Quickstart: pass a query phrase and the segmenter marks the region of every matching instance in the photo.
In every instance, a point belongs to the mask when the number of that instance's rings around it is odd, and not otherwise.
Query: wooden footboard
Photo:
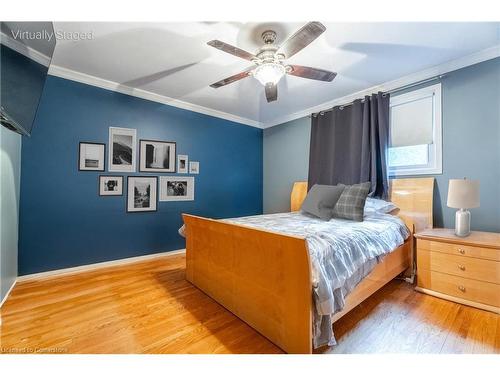
[[[305,239],[184,214],[183,218],[186,226],[186,276],[189,281],[288,353],[312,353],[312,293],[310,260]]]
[[[185,214],[183,216],[186,227],[186,274],[189,281],[288,353],[312,353],[312,292],[310,262],[306,239]],[[391,199],[400,209],[398,215],[414,233],[415,229],[432,227],[432,200],[434,179],[430,178],[393,180],[391,184]],[[388,255],[347,297],[344,309],[332,317],[334,322],[412,265],[413,234],[405,243]],[[307,182],[295,183],[291,198],[291,209],[299,209],[307,191]]]

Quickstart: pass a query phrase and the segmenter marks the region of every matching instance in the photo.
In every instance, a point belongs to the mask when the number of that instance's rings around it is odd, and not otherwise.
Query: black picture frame
[[[108,132],[109,138],[108,149],[109,147],[108,156],[108,172],[127,173],[136,173],[137,145],[137,130],[133,128],[109,127]],[[115,141],[115,137],[119,136],[131,137],[131,144],[129,145],[130,149],[130,164],[114,164]]]
[[[93,142],[81,141],[78,146],[78,161],[77,159],[78,166],[78,170],[80,171],[97,172],[104,172],[106,168],[106,144],[104,143]],[[103,152],[102,169],[86,168],[82,168],[81,157],[81,153],[82,145],[85,145],[83,144],[103,146]]]
[[[139,175],[141,176],[135,175],[137,176],[127,176],[127,191],[126,208],[126,212],[129,213],[154,212],[157,212],[158,208],[158,177],[156,176],[145,176]],[[155,207],[154,209],[138,210],[131,210],[129,206],[130,198],[130,188],[134,186],[135,185],[131,185],[131,179],[154,179],[155,193],[155,198],[154,196],[155,202]],[[151,196],[150,199],[152,198]]]
[[[99,175],[98,178],[98,195],[101,196],[107,197],[118,196],[123,196],[124,186],[124,176],[112,175]],[[121,181],[121,193],[119,194],[102,194],[101,187],[101,180],[104,178],[113,178],[120,179]]]
[[[166,141],[146,139],[139,139],[139,172],[152,173],[176,173],[177,169],[176,167],[177,161],[177,146],[175,141]],[[147,150],[143,149],[143,145],[148,143],[159,143],[168,144],[169,146],[173,146],[173,152],[170,152],[169,148],[169,168],[156,168],[146,167],[146,157]]]

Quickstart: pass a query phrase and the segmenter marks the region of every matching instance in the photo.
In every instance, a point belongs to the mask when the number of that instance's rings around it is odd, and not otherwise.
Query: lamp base
[[[470,233],[470,213],[468,210],[464,209],[459,209],[461,210],[456,211],[455,224],[455,235],[461,237],[465,237],[469,235]]]

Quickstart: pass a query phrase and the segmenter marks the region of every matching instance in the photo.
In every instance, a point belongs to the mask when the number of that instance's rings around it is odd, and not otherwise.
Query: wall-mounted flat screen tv
[[[50,63],[52,58],[56,43],[52,22],[1,22],[0,71],[1,92],[0,96],[1,116],[0,120],[2,125],[23,135],[31,134],[37,110],[42,94]]]

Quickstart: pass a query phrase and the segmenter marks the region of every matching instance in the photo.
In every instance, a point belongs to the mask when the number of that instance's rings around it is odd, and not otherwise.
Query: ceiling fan
[[[270,102],[277,100],[277,84],[282,77],[287,74],[315,80],[331,82],[335,77],[337,73],[321,69],[297,65],[285,65],[284,60],[291,57],[300,51],[312,42],[327,29],[321,22],[309,22],[292,35],[280,46],[276,46],[274,43],[276,39],[276,32],[272,30],[267,30],[262,33],[262,38],[264,42],[264,46],[260,48],[259,52],[255,55],[241,49],[218,40],[214,40],[207,42],[208,45],[241,58],[251,61],[255,64],[244,71],[221,80],[209,86],[213,88],[218,88],[250,76],[255,77],[265,88],[266,100]]]

